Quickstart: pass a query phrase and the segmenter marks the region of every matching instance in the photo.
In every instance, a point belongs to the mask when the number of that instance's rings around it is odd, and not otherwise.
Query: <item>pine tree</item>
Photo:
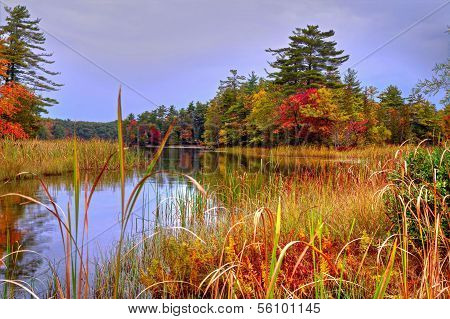
[[[253,71],[248,75],[247,80],[244,84],[245,88],[245,93],[248,94],[253,94],[258,88],[258,83],[260,82],[260,78],[256,75],[254,71]]]
[[[349,67],[344,75],[344,78],[343,83],[345,88],[354,94],[359,94],[362,92],[361,87],[361,83],[357,78],[357,71],[353,69],[350,68]]]
[[[439,130],[439,125],[438,120],[437,111],[434,105],[428,101],[420,94],[414,94],[414,92],[409,96],[408,100],[411,112],[411,120],[412,132],[417,139],[420,140],[427,139],[434,140],[434,138],[438,136]]]
[[[411,137],[411,116],[409,107],[404,101],[401,90],[397,87],[393,85],[390,85],[380,94],[381,118],[382,123],[392,132],[391,142],[396,143],[401,143]]]
[[[245,81],[245,76],[238,75],[237,70],[233,69],[231,70],[230,71],[231,75],[226,78],[228,79],[220,81],[219,91],[223,91],[227,89],[236,90],[242,85],[243,81]]]
[[[336,33],[332,30],[324,32],[320,31],[318,25],[309,25],[305,28],[296,28],[288,39],[292,40],[287,48],[275,49],[269,49],[265,51],[272,53],[277,59],[273,62],[268,64],[273,68],[278,70],[268,75],[273,78],[276,84],[285,85],[287,93],[293,93],[301,88],[318,88],[324,86],[332,88],[341,86],[338,73],[338,67],[344,62],[348,60],[349,56],[343,54],[344,50],[335,50],[336,42],[329,40]]]
[[[357,78],[357,72],[354,70],[349,68],[344,75],[343,84],[344,85],[343,90],[342,99],[343,109],[345,110],[352,120],[360,120],[363,116],[363,96],[361,87],[360,82]]]
[[[203,103],[197,102],[196,102],[192,117],[193,117],[194,135],[194,140],[199,141],[201,140],[205,130],[205,118],[206,112],[208,105]]]
[[[390,85],[379,95],[380,103],[383,108],[388,109],[392,109],[399,110],[404,103],[404,100],[401,95],[402,93],[400,89],[396,86],[392,85]]]
[[[435,95],[444,90],[446,95],[441,99],[440,103],[444,105],[450,105],[450,89],[449,91],[450,82],[449,78],[450,74],[450,59],[447,59],[447,63],[440,63],[435,65],[431,79],[426,79],[418,82],[415,89],[415,94],[421,93],[421,92],[427,95]]]
[[[9,62],[6,72],[7,76],[3,79],[6,83],[11,82],[16,82],[25,86],[34,92],[39,97],[38,102],[34,109],[34,113],[38,114],[45,111],[44,107],[57,104],[56,100],[46,97],[39,96],[40,92],[53,91],[58,89],[61,85],[46,77],[57,75],[58,73],[46,69],[45,65],[55,62],[48,59],[53,53],[47,53],[43,46],[46,40],[44,35],[39,26],[40,19],[32,19],[26,7],[19,5],[13,8],[5,7],[7,13],[6,24],[0,28],[1,37],[5,42],[4,56]]]

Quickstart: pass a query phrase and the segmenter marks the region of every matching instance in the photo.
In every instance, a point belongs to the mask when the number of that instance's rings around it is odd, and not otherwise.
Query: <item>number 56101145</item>
[[[296,302],[291,303],[287,302],[281,303],[276,303],[265,302],[259,303],[257,309],[258,313],[290,313],[294,314],[295,313],[320,313],[320,303],[294,303]]]

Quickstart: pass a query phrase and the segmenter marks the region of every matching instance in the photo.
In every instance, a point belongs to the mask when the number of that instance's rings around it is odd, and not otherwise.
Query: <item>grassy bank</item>
[[[231,147],[221,148],[217,151],[233,154],[243,154],[247,156],[272,156],[295,157],[314,157],[340,159],[361,159],[373,161],[376,160],[386,160],[386,158],[393,158],[397,152],[407,152],[416,148],[416,145],[406,145],[402,146],[394,145],[369,145],[362,147],[358,147],[340,150],[324,146],[306,146],[277,146],[272,148],[254,147]]]
[[[449,298],[450,250],[448,227],[449,175],[450,155],[448,150],[418,148],[410,152],[386,152],[384,161],[365,159],[361,164],[350,161],[326,162],[318,161],[304,162],[286,175],[280,168],[286,157],[279,156],[260,166],[259,171],[219,162],[216,170],[197,176],[197,182],[188,177],[193,187],[168,195],[168,200],[162,200],[155,213],[156,221],[148,224],[147,230],[130,235],[123,232],[117,246],[97,260],[91,260],[83,251],[83,237],[78,239],[71,223],[62,219],[58,207],[53,207],[55,215],[66,227],[61,231],[68,247],[65,261],[66,279],[54,272],[45,296],[55,298],[91,297],[98,298],[353,298]],[[145,177],[124,200],[122,225],[124,230]],[[87,280],[88,266],[95,267],[93,283]],[[88,208],[83,214],[75,209],[76,216],[80,215],[79,223],[88,218]],[[83,186],[95,196],[95,183]],[[80,185],[79,176],[74,174],[74,185]],[[153,175],[154,160],[146,172]],[[78,202],[79,186],[73,189]],[[89,199],[85,198],[84,206],[89,207]]]
[[[41,176],[50,175],[57,175],[73,171],[74,153],[73,140],[69,139],[63,140],[53,140],[49,141],[37,140],[0,140],[0,181],[13,178],[18,174],[22,172],[30,172]],[[77,143],[79,154],[79,166],[81,170],[96,169],[100,169],[111,154],[117,152],[117,143],[98,139],[95,139],[87,141],[78,139]],[[125,151],[125,164],[127,168],[132,168],[143,163],[137,153],[133,151]],[[108,169],[118,169],[119,165],[119,161],[117,155],[111,159]]]
[[[381,171],[372,170],[378,165],[356,165],[341,163],[330,170],[317,167],[303,167],[287,176],[275,173],[260,172],[252,173],[223,168],[208,176],[201,177],[200,183],[207,186],[208,196],[195,192],[171,195],[176,203],[163,205],[159,209],[160,222],[149,232],[130,239],[124,247],[121,267],[127,270],[120,277],[120,296],[124,298],[147,297],[178,298],[428,298],[450,298],[449,291],[448,186],[449,156],[448,151],[429,152],[423,148],[397,157],[391,152]],[[112,294],[112,284],[115,253],[98,263],[94,297],[109,298]],[[173,221],[168,226],[163,220]],[[433,165],[437,175],[433,176]]]
[[[274,291],[274,297],[315,297],[314,284],[315,276],[321,276],[328,283],[330,276],[338,276],[318,254],[314,257],[309,250],[293,274],[294,266],[312,237],[316,237],[314,247],[324,253],[333,266],[339,251],[349,239],[363,237],[366,244],[373,238],[378,245],[382,241],[389,226],[383,211],[383,203],[378,200],[376,192],[384,182],[382,177],[368,178],[370,173],[363,168],[349,175],[348,166],[342,166],[333,171],[320,171],[314,176],[300,171],[288,177],[275,174],[268,175],[264,173],[249,174],[245,172],[225,170],[203,179],[200,183],[208,186],[208,200],[198,192],[173,196],[178,204],[161,206],[159,212],[161,218],[177,221],[171,226],[158,225],[147,235],[129,241],[124,253],[130,257],[123,260],[123,268],[128,270],[121,281],[121,297],[127,298],[134,297],[143,291],[141,296],[175,298],[265,298],[271,279],[270,264],[274,266],[286,244],[295,241],[301,241],[288,251],[282,263]],[[101,298],[111,297],[111,277],[114,256],[98,264],[95,296]],[[344,283],[347,292],[340,297],[370,297],[370,292],[365,293]],[[274,234],[279,202],[281,204],[279,234],[274,252]],[[327,290],[316,297],[336,297],[336,286],[326,284]],[[304,291],[294,293],[295,288],[307,285]],[[317,264],[313,266],[312,257],[317,259]]]

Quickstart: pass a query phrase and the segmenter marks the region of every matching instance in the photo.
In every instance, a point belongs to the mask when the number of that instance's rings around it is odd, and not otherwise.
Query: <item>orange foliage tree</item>
[[[27,138],[28,135],[20,123],[17,119],[17,115],[25,109],[29,107],[35,101],[35,97],[33,93],[29,91],[26,87],[13,81],[6,81],[7,76],[6,72],[9,61],[3,58],[0,58],[0,78],[2,78],[2,85],[0,85],[0,138],[5,138],[5,137],[18,139]],[[2,53],[2,44],[0,42],[0,49]]]

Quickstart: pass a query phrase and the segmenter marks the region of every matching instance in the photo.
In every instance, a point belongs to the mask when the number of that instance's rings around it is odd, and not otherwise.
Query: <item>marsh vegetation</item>
[[[64,298],[203,298],[288,298],[448,298],[449,251],[448,228],[449,150],[409,146],[386,148],[371,148],[341,152],[323,148],[280,148],[269,151],[258,149],[232,149],[210,152],[195,150],[167,150],[149,157],[140,157],[127,150],[121,159],[109,143],[96,141],[78,142],[67,140],[58,142],[67,150],[67,170],[49,171],[63,175],[25,180],[10,179],[2,185],[2,209],[2,273],[3,297],[26,297],[32,293],[41,297]],[[51,227],[52,242],[47,250],[36,244]],[[116,224],[106,237],[97,239],[100,245],[89,240],[112,223]],[[133,162],[138,159],[150,164],[147,170]],[[90,147],[96,147],[95,158],[81,160],[91,154]]]

